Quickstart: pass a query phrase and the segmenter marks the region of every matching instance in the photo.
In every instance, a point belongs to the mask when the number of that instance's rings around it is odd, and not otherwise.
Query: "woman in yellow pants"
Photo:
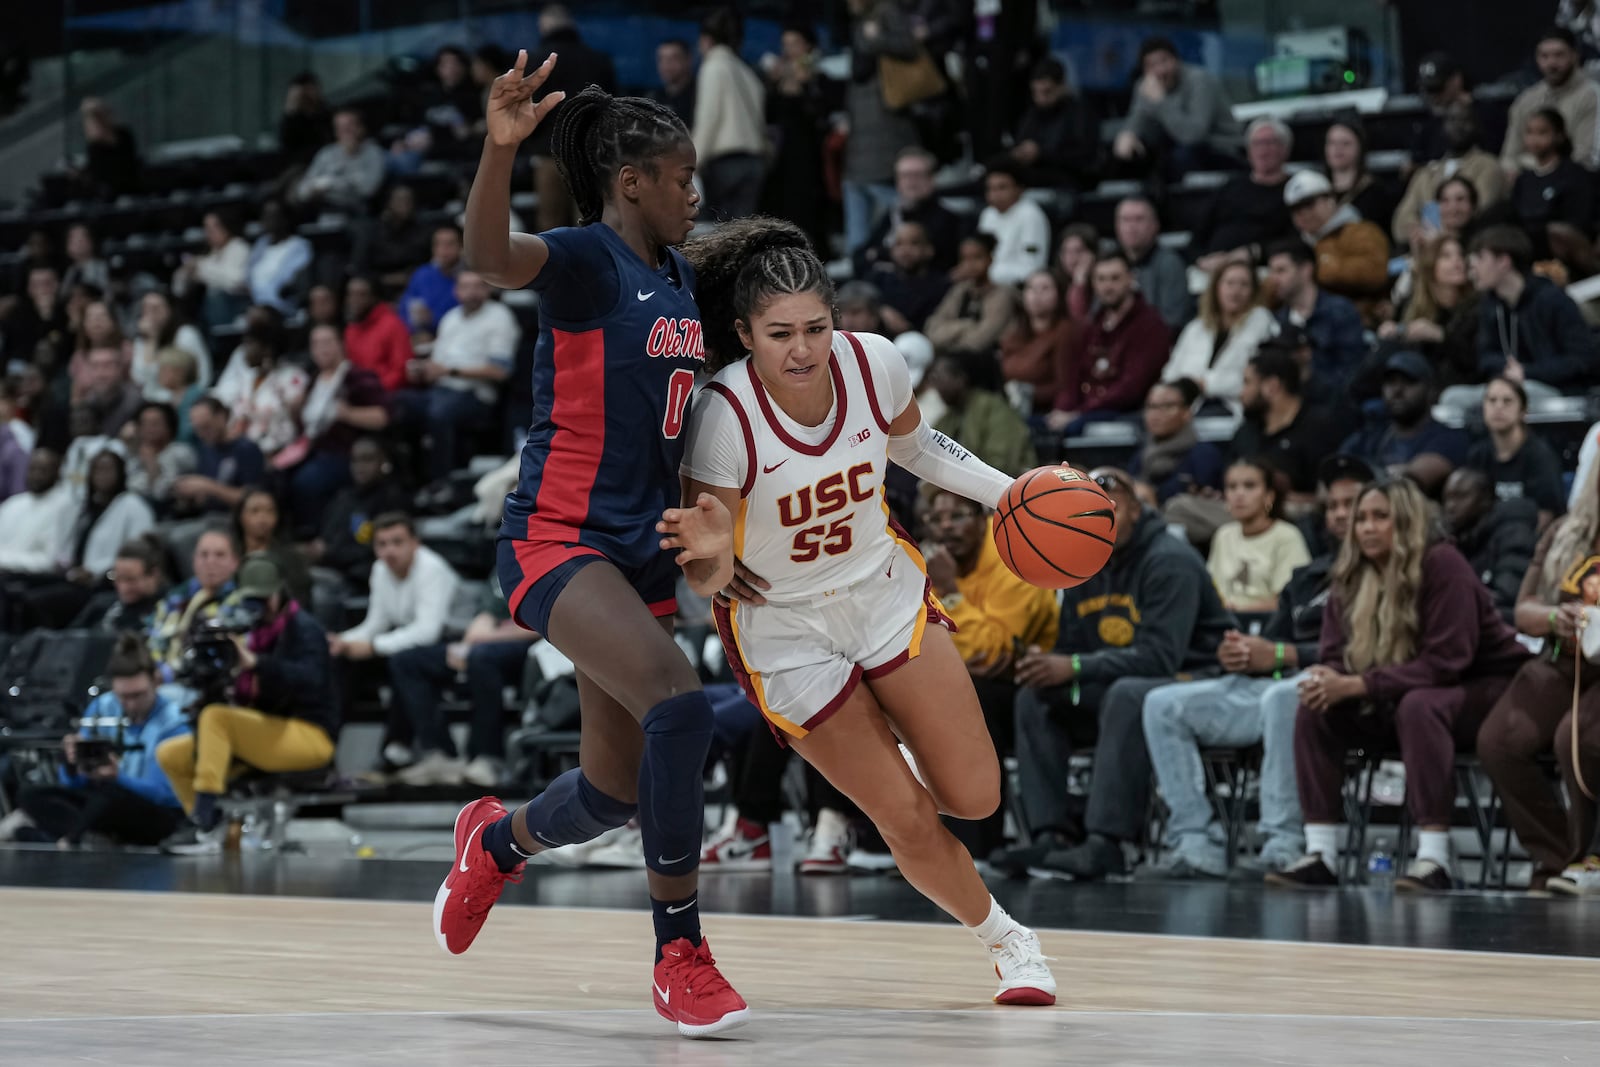
[[[262,556],[251,556],[240,568],[237,583],[239,600],[259,611],[259,622],[249,634],[234,638],[239,648],[239,667],[232,686],[236,704],[213,703],[201,709],[193,735],[172,739],[158,748],[156,756],[190,818],[163,843],[164,850],[180,854],[199,854],[219,851],[222,837],[218,804],[234,762],[272,773],[316,770],[333,760],[337,707],[325,632],[288,594],[276,564]]]

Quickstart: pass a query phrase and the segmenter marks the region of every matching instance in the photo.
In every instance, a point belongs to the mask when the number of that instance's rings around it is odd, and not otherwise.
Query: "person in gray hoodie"
[[[1055,650],[1030,649],[1017,662],[1016,737],[1022,804],[1032,843],[994,853],[992,865],[1014,875],[1041,868],[1086,880],[1127,872],[1122,844],[1140,839],[1150,798],[1152,772],[1141,720],[1145,696],[1164,685],[1219,674],[1217,651],[1226,633],[1239,625],[1224,606],[1198,554],[1185,542],[1170,535],[1158,511],[1144,509],[1136,497],[1133,478],[1120,470],[1100,467],[1090,475],[1116,505],[1117,541],[1107,565],[1094,577],[1065,593]],[[1073,846],[1067,784],[1074,737],[1096,732],[1093,776],[1084,825],[1088,838]]]
[[[1171,178],[1192,170],[1237,169],[1242,162],[1243,134],[1221,82],[1207,69],[1182,62],[1173,41],[1162,36],[1145,39],[1139,50],[1139,77],[1126,123],[1113,144],[1113,153],[1127,171],[1162,170]]]

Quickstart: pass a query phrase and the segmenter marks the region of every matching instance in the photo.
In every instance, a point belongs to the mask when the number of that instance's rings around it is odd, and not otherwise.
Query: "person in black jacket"
[[[933,266],[940,271],[949,271],[957,263],[960,243],[973,228],[942,205],[935,193],[934,177],[938,167],[938,158],[920,145],[900,149],[894,164],[895,204],[877,223],[863,246],[854,253],[855,276],[863,279],[874,266],[890,260],[893,238],[903,223],[914,222],[922,225],[934,248]]]
[[[1097,119],[1092,108],[1067,85],[1065,69],[1059,60],[1049,56],[1036,63],[1030,74],[1031,105],[1017,123],[1009,156],[1024,168],[1023,185],[1030,187],[1092,187],[1097,180],[1100,156]]]
[[[550,4],[542,8],[539,18],[540,46],[543,53],[556,52],[560,58],[543,85],[542,96],[563,92],[570,99],[593,83],[608,93],[616,92],[616,74],[612,57],[583,42],[569,9],[559,4]],[[554,120],[539,123],[525,143],[534,157],[534,184],[538,202],[535,227],[538,233],[577,223],[576,208],[552,156],[551,137]]]
[[[190,818],[162,843],[165,850],[181,855],[220,852],[223,826],[219,804],[233,762],[271,773],[310,771],[327,766],[333,757],[338,724],[338,707],[326,634],[320,624],[290,597],[276,565],[263,555],[249,557],[238,572],[237,593],[244,610],[256,614],[249,633],[231,637],[237,653],[228,702],[207,703],[198,714],[194,735],[170,739],[157,749],[157,758]]]
[[[1535,110],[1525,120],[1521,143],[1532,164],[1517,173],[1508,202],[1511,216],[1528,234],[1538,260],[1558,258],[1574,270],[1574,277],[1590,274],[1595,268],[1595,255],[1590,239],[1594,229],[1593,174],[1572,158],[1573,146],[1563,115],[1552,107]]]
[[[339,492],[327,506],[319,536],[302,547],[305,556],[317,571],[328,571],[344,581],[350,589],[365,592],[375,556],[372,545],[372,519],[386,512],[407,510],[410,499],[404,489],[396,483],[391,460],[384,445],[376,437],[362,437],[351,446],[350,463],[351,484]],[[313,578],[319,580],[324,576],[314,572]]]
[[[1034,837],[1030,845],[996,852],[990,863],[1012,875],[1041,867],[1086,880],[1127,872],[1122,843],[1138,841],[1148,808],[1151,768],[1143,736],[1141,712],[1146,696],[1164,684],[1217,674],[1217,654],[1227,632],[1238,628],[1233,615],[1224,607],[1198,553],[1169,534],[1159,512],[1141,507],[1132,477],[1114,468],[1099,468],[1090,475],[1116,505],[1117,542],[1109,562],[1095,577],[1065,593],[1055,650],[1031,649],[1017,662],[1016,747],[1025,820]],[[1098,717],[1093,777],[1085,821],[1088,839],[1070,848],[1068,774],[1074,736],[1093,731]]]
[[[1231,860],[1221,843],[1225,839],[1216,823],[1199,754],[1202,747],[1263,747],[1260,774],[1260,833],[1263,839],[1259,865],[1264,870],[1282,870],[1304,854],[1304,841],[1295,775],[1293,741],[1298,699],[1296,675],[1302,664],[1315,663],[1334,555],[1348,532],[1355,501],[1363,485],[1374,478],[1372,468],[1356,457],[1339,454],[1324,459],[1319,475],[1324,506],[1324,522],[1331,548],[1295,570],[1280,595],[1277,611],[1256,636],[1228,630],[1217,653],[1223,677],[1170,685],[1152,691],[1144,700],[1142,722],[1157,787],[1170,812],[1166,837],[1170,855],[1158,872],[1169,878],[1225,877]]]
[[[1495,487],[1485,470],[1464,466],[1454,471],[1445,484],[1441,508],[1445,528],[1491,594],[1495,607],[1507,622],[1513,622],[1516,601],[1536,544],[1537,507],[1531,498],[1496,501]]]

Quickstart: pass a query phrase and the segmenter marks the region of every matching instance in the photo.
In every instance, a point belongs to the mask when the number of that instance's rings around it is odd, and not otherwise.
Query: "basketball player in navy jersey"
[[[498,574],[514,619],[547,639],[575,663],[582,710],[581,767],[561,775],[539,797],[512,813],[490,796],[464,807],[455,824],[456,860],[434,903],[435,935],[443,948],[461,954],[471,945],[506,882],[518,878],[527,859],[543,849],[581,843],[639,817],[656,932],[655,1007],[687,1037],[707,1036],[747,1021],[747,1004],[721,975],[701,934],[696,901],[703,818],[702,772],[712,732],[712,711],[695,672],[671,637],[678,563],[660,544],[658,521],[682,544],[713,553],[731,544],[732,522],[725,506],[708,494],[694,508],[678,508],[686,410],[703,351],[692,269],[673,247],[691,231],[699,202],[692,181],[697,158],[688,131],[672,111],[646,98],[613,98],[592,86],[565,103],[554,122],[552,151],[580,212],[580,226],[533,235],[509,232],[510,180],[516,148],[562,100],[562,92],[532,100],[556,63],[554,54],[527,77],[524,50],[488,96],[486,142],[466,210],[466,255],[474,270],[502,289],[530,286],[542,297],[533,375],[534,411],[517,487],[507,499],[497,547]]]

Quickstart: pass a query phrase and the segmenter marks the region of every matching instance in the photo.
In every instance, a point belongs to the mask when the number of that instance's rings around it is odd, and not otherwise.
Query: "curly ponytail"
[[[673,110],[655,101],[639,97],[613,97],[594,84],[557,106],[550,151],[579,211],[579,225],[587,225],[600,220],[612,180],[623,165],[631,165],[655,174],[655,160],[691,137],[687,128]]]
[[[734,323],[749,320],[752,314],[774,296],[813,292],[831,308],[835,297],[834,286],[804,231],[790,222],[762,216],[752,216],[723,224],[709,234],[688,240],[680,251],[696,271],[695,298],[701,312],[707,371],[713,373],[743,358],[745,351]]]

